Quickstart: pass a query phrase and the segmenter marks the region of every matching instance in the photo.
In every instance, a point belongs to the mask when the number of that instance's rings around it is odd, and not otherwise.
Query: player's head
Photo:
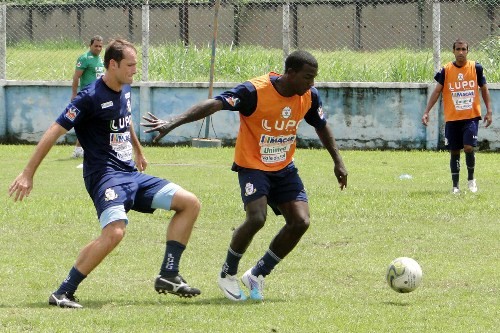
[[[458,47],[462,48],[463,47],[467,48],[466,49],[467,52],[468,50],[468,42],[463,39],[459,38],[455,40],[453,44],[453,50],[454,50]],[[458,45],[458,44],[463,44],[459,46]]]
[[[288,55],[285,61],[285,72],[287,72],[290,68],[296,72],[300,71],[305,64],[306,64],[317,69],[318,68],[318,64],[316,59],[313,55],[306,51],[301,50],[297,50]]]
[[[136,72],[137,58],[137,51],[133,44],[123,39],[115,39],[110,41],[106,49],[104,59],[104,65],[107,71],[112,72],[118,82],[122,84],[130,84],[133,80],[133,76]]]
[[[467,59],[467,55],[469,50],[468,48],[468,44],[465,40],[458,38],[453,44],[453,51],[457,63],[464,63]]]
[[[290,84],[294,94],[301,95],[305,94],[314,84],[314,80],[318,72],[318,63],[315,57],[307,51],[297,50],[288,55],[285,61],[285,74],[289,79],[286,81]]]
[[[99,55],[102,50],[103,46],[103,39],[101,36],[97,35],[93,37],[92,37],[90,41],[90,52],[95,55]]]

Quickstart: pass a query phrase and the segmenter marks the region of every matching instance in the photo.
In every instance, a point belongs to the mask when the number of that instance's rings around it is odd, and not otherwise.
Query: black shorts
[[[462,149],[464,145],[468,145],[476,147],[478,142],[477,138],[478,134],[479,118],[469,119],[465,120],[453,121],[446,122],[445,127],[445,144],[449,150],[457,150]]]
[[[268,200],[268,204],[273,210],[276,215],[282,215],[277,207],[279,204],[294,201],[308,201],[307,195],[304,186],[296,168],[292,162],[282,170],[272,172],[238,167],[233,167],[233,170],[237,171],[240,185],[242,200],[245,206],[250,202],[260,198],[265,195]]]

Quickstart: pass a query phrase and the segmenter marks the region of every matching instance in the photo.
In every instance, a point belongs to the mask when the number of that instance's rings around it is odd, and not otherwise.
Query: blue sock
[[[271,272],[274,268],[281,260],[282,259],[277,256],[269,249],[264,255],[252,269],[251,273],[253,274],[251,275],[257,276],[261,275],[264,277],[271,273]]]
[[[460,163],[460,155],[450,155],[450,167],[453,185],[453,187],[459,187],[459,183]]]
[[[178,275],[179,271],[179,265],[180,259],[184,250],[185,250],[186,246],[176,241],[171,240],[166,242],[166,248],[163,262],[159,274],[164,277],[174,277]]]
[[[86,277],[86,275],[84,275],[80,272],[74,267],[73,266],[67,277],[61,284],[57,291],[53,292],[56,294],[62,294],[66,293],[69,295],[73,295],[76,291],[78,287],[78,286]]]
[[[467,153],[465,153],[466,162],[468,173],[468,180],[470,180],[474,179],[475,161],[475,155],[474,150],[473,152]]]
[[[235,252],[230,248],[229,247],[227,254],[226,260],[224,263],[222,267],[221,276],[223,278],[227,276],[225,275],[233,275],[237,274],[239,262],[243,255]]]

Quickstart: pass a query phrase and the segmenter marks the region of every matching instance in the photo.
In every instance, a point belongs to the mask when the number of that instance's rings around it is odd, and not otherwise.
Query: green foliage
[[[481,51],[485,54],[485,60],[487,60],[483,65],[491,68],[492,73],[500,73],[500,36],[493,36],[488,39],[481,42],[478,48]]]
[[[317,82],[432,82],[433,76],[432,50],[417,51],[403,48],[361,53],[350,50],[328,51],[310,50],[318,59],[320,67]],[[66,40],[60,40],[41,43],[32,43],[22,42],[7,47],[7,79],[12,80],[69,80],[72,76],[76,58],[89,48],[81,42]],[[208,82],[212,48],[208,45],[202,47],[192,46],[186,47],[181,43],[151,46],[149,50],[149,80],[154,81],[183,82]],[[261,47],[243,45],[239,47],[220,45],[216,52],[214,82],[241,82],[270,71],[283,72],[283,52],[279,49],[268,49]],[[500,74],[497,47],[493,38],[476,50],[472,50],[469,57],[482,63],[488,76],[488,82],[500,82]],[[137,80],[141,80],[142,59],[140,46],[138,47],[139,57]],[[454,59],[451,52],[446,51],[442,55],[443,63]],[[57,56],[58,62],[52,60]],[[36,63],[30,59],[37,59]]]
[[[264,304],[249,302],[236,304],[224,299],[216,284],[216,279],[226,254],[232,231],[244,219],[236,173],[229,170],[234,152],[233,148],[201,149],[182,147],[145,147],[145,153],[150,163],[147,173],[170,179],[196,194],[202,202],[202,211],[181,262],[181,272],[190,283],[203,291],[199,298],[186,300],[154,293],[153,282],[163,257],[166,223],[173,213],[157,211],[153,215],[130,212],[126,238],[82,284],[77,294],[85,308],[79,312],[48,307],[48,296],[66,276],[81,248],[100,233],[93,205],[85,190],[78,161],[69,159],[72,146],[55,146],[38,169],[32,194],[25,201],[15,203],[6,194],[7,187],[23,168],[34,147],[2,145],[0,149],[1,181],[4,193],[0,198],[0,332],[385,332],[496,332],[500,326],[499,307],[500,278],[498,230],[500,179],[500,155],[479,153],[476,168],[479,191],[475,196],[466,191],[460,196],[452,196],[447,152],[407,151],[341,151],[349,173],[348,189],[340,192],[335,181],[331,159],[326,151],[298,149],[295,161],[308,191],[310,202],[311,226],[295,250],[281,262],[266,280]],[[407,295],[391,291],[385,280],[386,267],[399,255],[415,258],[423,268],[423,282],[417,290]],[[269,209],[268,220],[242,258],[240,274],[257,261],[268,247],[271,239],[283,225],[283,218],[274,216]],[[412,174],[413,179],[399,180],[402,173]],[[461,182],[466,180],[464,167]]]

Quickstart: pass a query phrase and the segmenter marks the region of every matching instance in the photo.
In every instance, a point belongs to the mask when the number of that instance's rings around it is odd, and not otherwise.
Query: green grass
[[[319,72],[317,82],[432,82],[434,74],[432,50],[417,50],[401,48],[372,52],[357,52],[349,50],[329,51],[310,50],[319,60]],[[7,80],[70,80],[74,71],[75,62],[78,56],[86,51],[86,47],[70,41],[57,41],[36,44],[22,43],[7,47]],[[211,47],[185,47],[180,43],[150,47],[149,81],[189,82],[208,82],[211,52]],[[269,71],[282,72],[282,51],[278,49],[269,49],[253,46],[242,46],[235,48],[220,44],[217,50],[214,77],[214,82],[241,82]],[[500,82],[500,63],[498,57],[499,46],[493,40],[470,52],[469,58],[481,62],[484,67],[488,82]],[[442,64],[453,60],[453,54],[447,50],[442,52]],[[141,58],[139,54],[138,74],[135,81],[141,80]]]
[[[202,203],[202,211],[181,263],[181,271],[191,284],[203,290],[199,298],[187,300],[156,294],[152,287],[163,255],[166,220],[173,214],[159,211],[152,215],[130,212],[127,234],[121,245],[81,284],[78,295],[85,309],[76,311],[47,307],[48,296],[66,276],[80,249],[100,233],[93,206],[86,193],[77,160],[68,159],[72,146],[55,146],[37,172],[33,193],[25,201],[15,203],[7,196],[7,187],[23,168],[34,147],[1,145],[0,162],[3,167],[0,180],[4,193],[0,198],[0,319],[0,331],[11,332],[371,332],[496,332],[500,324],[498,315],[500,286],[498,194],[500,190],[500,154],[478,152],[476,174],[480,191],[475,196],[466,191],[460,196],[451,195],[447,153],[420,151],[342,151],[349,172],[348,189],[341,193],[334,178],[332,163],[326,151],[298,149],[295,160],[310,197],[311,226],[295,250],[279,264],[266,281],[265,302],[235,304],[223,298],[215,282],[226,253],[232,231],[243,219],[236,174],[230,171],[233,148],[201,149],[178,147],[146,147],[145,152],[150,163],[148,172],[174,181],[198,195]],[[385,284],[385,270],[390,261],[399,256],[413,257],[421,264],[424,273],[423,284],[411,294],[397,294]],[[256,262],[267,248],[270,240],[283,224],[283,219],[270,214],[266,225],[255,238],[241,262],[241,273]],[[413,175],[411,180],[399,180],[401,174]],[[462,171],[462,187],[465,188],[465,166]]]

